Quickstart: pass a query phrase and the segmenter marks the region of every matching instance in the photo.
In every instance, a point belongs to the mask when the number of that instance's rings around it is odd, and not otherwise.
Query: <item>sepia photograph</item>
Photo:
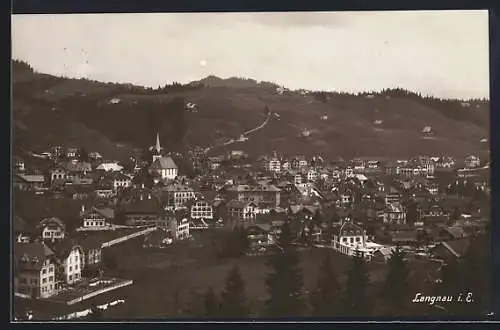
[[[485,320],[494,315],[492,304],[489,24],[488,10],[420,11],[37,14],[11,15],[12,170],[11,255],[11,321],[94,322],[198,320],[202,321],[232,320],[335,319],[417,318],[448,319],[464,317]]]

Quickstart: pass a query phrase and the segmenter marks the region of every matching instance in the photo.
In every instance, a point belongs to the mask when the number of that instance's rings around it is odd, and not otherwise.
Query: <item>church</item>
[[[162,148],[161,148],[159,135],[157,132],[156,143],[152,148],[152,163],[149,168],[149,172],[160,176],[162,180],[171,180],[175,179],[178,175],[178,168],[174,161],[171,157],[162,155]]]

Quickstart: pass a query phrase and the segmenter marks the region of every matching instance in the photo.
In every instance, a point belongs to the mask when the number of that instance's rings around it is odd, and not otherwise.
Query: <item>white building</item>
[[[43,240],[48,240],[52,241],[61,240],[65,238],[65,225],[60,219],[52,217],[54,218],[50,218],[44,219],[40,222],[39,227],[41,230],[41,235]]]
[[[214,215],[213,214],[213,207],[207,201],[201,200],[202,201],[197,201],[192,204],[190,210],[191,218],[194,219],[213,220]]]
[[[480,166],[480,158],[476,156],[472,155],[467,157],[466,156],[465,162],[465,166],[468,168],[476,168]]]
[[[102,170],[107,172],[108,171],[119,172],[123,170],[123,166],[120,165],[116,162],[104,162],[97,166],[96,170]]]
[[[157,134],[156,143],[155,147],[153,150],[153,161],[149,169],[150,173],[155,173],[160,175],[161,179],[165,180],[174,180],[178,175],[178,167],[172,158],[167,156],[167,157],[161,155],[161,151],[162,149],[160,145],[159,134]]]

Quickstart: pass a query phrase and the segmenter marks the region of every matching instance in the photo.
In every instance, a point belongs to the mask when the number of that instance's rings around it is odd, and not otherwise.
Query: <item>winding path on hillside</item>
[[[242,133],[239,137],[247,137],[247,135],[251,134],[261,129],[266,126],[270,119],[272,115],[272,111],[268,111],[267,115],[265,119],[262,123],[255,127]],[[204,150],[205,152],[206,153],[213,149],[217,147],[225,146],[238,142],[244,142],[240,139],[235,139],[233,138],[221,144],[216,145],[208,147]]]

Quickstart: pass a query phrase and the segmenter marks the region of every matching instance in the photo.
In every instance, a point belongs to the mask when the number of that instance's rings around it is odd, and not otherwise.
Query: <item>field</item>
[[[186,316],[192,316],[182,312],[194,301],[201,303],[200,299],[196,299],[195,293],[202,293],[211,287],[218,294],[223,290],[225,278],[230,268],[234,265],[238,266],[246,285],[246,293],[250,309],[258,316],[258,312],[262,310],[262,304],[267,298],[266,286],[264,280],[269,270],[266,264],[267,256],[249,256],[236,259],[220,259],[212,254],[209,244],[203,244],[203,241],[207,242],[206,238],[199,238],[195,241],[184,242],[161,251],[151,251],[139,249],[138,244],[130,243],[114,247],[118,263],[117,276],[134,279],[134,284],[125,289],[126,303],[106,312],[105,318],[116,319],[163,318]],[[306,292],[315,287],[318,270],[325,255],[329,255],[340,282],[344,281],[346,271],[350,264],[350,259],[332,250],[312,248],[299,251],[299,255],[304,279],[304,288]],[[382,264],[369,263],[371,282],[377,282],[384,278],[386,266]],[[423,279],[423,275],[417,275],[419,281]],[[195,310],[200,306],[194,306]]]

